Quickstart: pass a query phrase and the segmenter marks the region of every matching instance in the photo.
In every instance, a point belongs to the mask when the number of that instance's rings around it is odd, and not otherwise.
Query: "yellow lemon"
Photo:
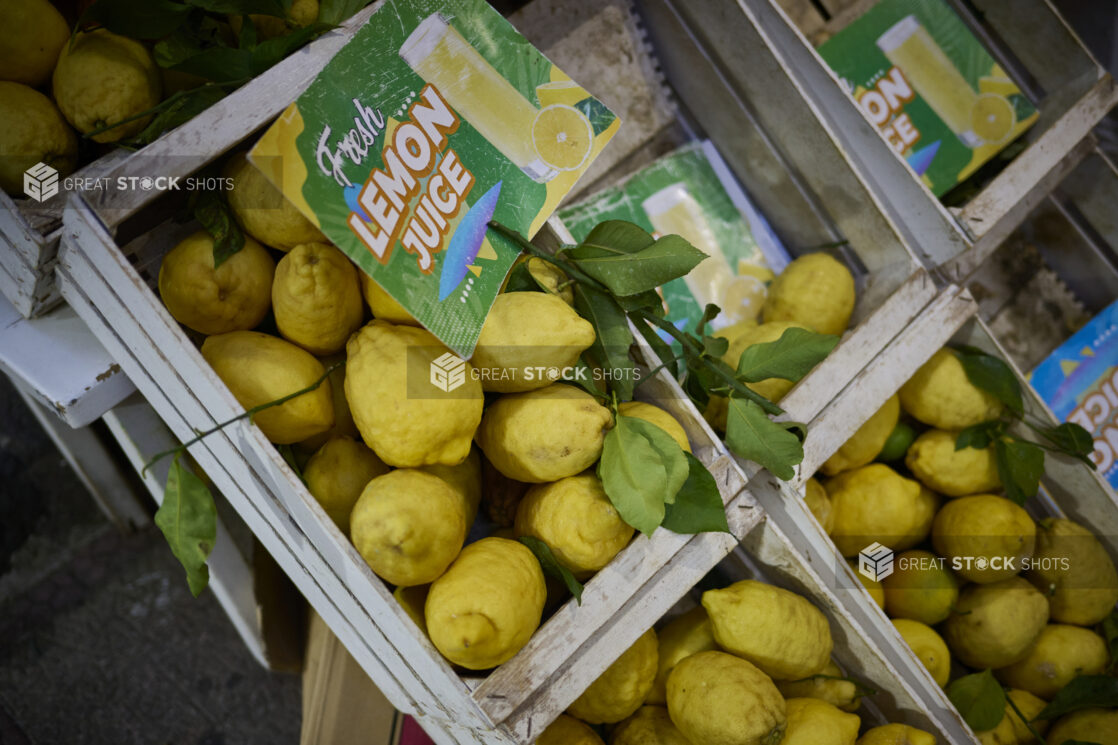
[[[296,245],[308,243],[328,243],[326,237],[282,193],[261,170],[247,160],[242,152],[230,158],[223,171],[224,176],[232,179],[232,186],[227,192],[229,205],[242,229],[261,243],[281,251],[289,251]]]
[[[975,733],[980,745],[1017,745],[1016,734],[1013,725],[1013,718],[1011,714],[1003,712],[1003,716],[996,727],[992,729],[983,731],[976,731]]]
[[[1036,716],[1046,707],[1047,702],[1026,691],[1015,689],[1007,690],[1007,696],[1036,731],[1043,737],[1047,731],[1050,723],[1044,720],[1035,720]],[[1013,724],[1017,745],[1034,745],[1038,740],[1012,709],[1007,701],[1006,716],[1010,717]]]
[[[834,706],[817,698],[806,697],[786,699],[787,727],[781,745],[855,745],[862,720],[857,715],[845,712]]]
[[[1118,573],[1107,551],[1089,530],[1070,520],[1053,518],[1040,521],[1037,527],[1037,539],[1033,562],[1027,577],[1048,598],[1052,621],[1087,626],[1100,622],[1110,613],[1118,599]]]
[[[990,495],[974,495],[949,501],[936,515],[932,531],[932,541],[936,551],[950,561],[960,577],[973,582],[986,583],[1004,579],[1018,573],[1034,553],[1036,530],[1035,524],[1025,510],[1006,498]]]
[[[360,434],[357,429],[345,398],[344,380],[345,376],[344,354],[338,354],[319,359],[326,368],[331,370],[329,378],[331,385],[331,396],[333,405],[335,425],[330,430],[298,443],[301,449],[312,453],[333,437],[347,437],[359,440]]]
[[[544,577],[538,561],[527,547],[517,541],[488,537],[466,546],[445,574],[432,584],[426,605],[425,613],[429,635],[436,648],[450,661],[467,669],[480,670],[497,666],[514,656],[528,641],[539,625],[546,595]]]
[[[828,481],[825,486],[832,503],[834,521],[831,536],[842,554],[847,557],[855,556],[868,545],[877,542],[896,550],[911,544],[914,535],[918,541],[922,521],[921,500],[921,487],[918,482],[900,476],[887,465],[874,463],[841,473]]]
[[[78,33],[71,43],[63,45],[53,73],[52,91],[59,108],[68,120],[79,132],[90,133],[147,111],[159,103],[161,94],[161,77],[152,55],[143,44],[103,29]],[[93,141],[104,143],[117,141],[139,134],[151,120],[151,114],[134,119],[92,136]]]
[[[702,602],[709,615],[715,639],[721,648],[750,661],[775,680],[798,680],[817,673],[828,663],[832,649],[832,639],[826,616],[805,598],[787,590],[753,580],[744,580],[719,590],[710,590],[703,593]]]
[[[440,465],[431,465],[423,466],[419,469],[433,474],[441,478],[457,490],[464,500],[467,529],[473,524],[481,501],[482,481],[482,470],[480,454],[477,449],[473,448],[466,459],[454,466]]]
[[[915,476],[927,487],[950,497],[957,497],[1001,490],[1001,483],[992,446],[981,449],[967,447],[956,451],[957,433],[933,429],[921,434],[914,442],[907,452],[905,463]]]
[[[674,725],[665,706],[642,706],[638,711],[615,727],[610,740],[610,745],[692,745]]]
[[[657,671],[658,659],[658,643],[655,630],[649,629],[593,682],[568,708],[568,713],[591,724],[597,724],[618,722],[632,715],[641,705],[651,688]]]
[[[1118,745],[1118,709],[1083,709],[1063,716],[1054,723],[1045,739],[1048,745],[1063,745],[1071,741],[1095,743],[1099,745]]]
[[[564,271],[554,264],[539,257],[530,256],[526,258],[527,270],[534,280],[550,293],[557,296],[569,305],[573,305],[573,288],[569,283],[570,279]]]
[[[161,298],[169,311],[178,322],[200,333],[210,335],[255,328],[266,316],[271,304],[271,289],[275,266],[267,251],[255,241],[246,236],[244,246],[214,269],[213,256],[214,240],[203,230],[180,241],[164,258],[159,272],[158,285]]]
[[[920,492],[917,498],[913,514],[913,528],[907,535],[898,540],[895,549],[900,550],[905,550],[922,542],[930,535],[935,518],[939,511],[941,504],[941,500],[938,494],[921,485]]]
[[[516,392],[538,389],[554,382],[564,370],[575,365],[583,351],[591,346],[596,338],[594,328],[559,297],[541,292],[511,292],[498,295],[484,323],[471,362],[482,376],[482,386],[485,391]]]
[[[594,134],[590,122],[584,114],[574,107],[563,104],[553,104],[543,108],[536,116],[532,126],[532,139],[536,152],[545,163],[559,171],[571,171],[579,169],[585,164],[593,146]]]
[[[920,622],[908,619],[893,619],[892,623],[906,643],[932,676],[939,686],[946,686],[950,673],[950,653],[944,640],[930,627]]]
[[[776,683],[780,692],[786,699],[807,697],[820,699],[845,711],[855,711],[860,705],[860,694],[857,686],[853,681],[840,679],[845,677],[841,670],[832,660],[822,670],[814,676],[795,681],[780,681]]]
[[[708,745],[778,745],[782,740],[787,723],[786,704],[773,682],[767,675],[747,660],[720,651],[708,651],[693,655],[681,661],[670,674],[667,685],[668,708],[671,720],[690,742]]]
[[[709,618],[705,609],[701,607],[696,607],[667,624],[659,633],[659,658],[657,674],[653,686],[646,699],[646,703],[666,706],[666,681],[671,672],[680,661],[698,652],[718,649]]]
[[[899,396],[903,409],[922,422],[936,428],[947,430],[960,430],[998,417],[1002,411],[1002,404],[992,395],[978,388],[970,382],[960,361],[952,350],[944,348],[937,351],[900,389]]]
[[[0,26],[0,80],[11,81],[35,87],[42,85],[50,78],[63,45],[70,39],[70,28],[61,14],[48,0],[0,0],[0,16],[4,21]],[[0,92],[0,101],[4,98],[5,92]]]
[[[429,593],[430,585],[400,586],[393,591],[393,596],[403,608],[409,617],[423,633],[427,633],[424,612],[427,597]]]
[[[550,483],[536,485],[528,489],[517,510],[515,528],[517,536],[530,536],[541,540],[550,547],[557,561],[580,579],[585,579],[604,567],[632,538],[635,529],[625,523],[605,493],[600,480],[591,471]]]
[[[41,162],[59,171],[60,178],[69,175],[76,166],[78,142],[75,135],[51,100],[37,91],[20,83],[0,81],[0,189],[13,196],[23,196],[24,171]]]
[[[843,334],[848,324],[855,305],[855,283],[850,271],[841,263],[826,253],[813,253],[794,259],[771,284],[762,310],[765,323],[776,321],[789,321],[801,324],[823,334]]]
[[[868,464],[874,460],[883,447],[896,426],[900,412],[899,398],[895,395],[889,398],[883,406],[868,419],[842,447],[823,463],[820,469],[828,476]]]
[[[535,742],[535,745],[605,745],[601,739],[594,730],[584,723],[568,715],[561,714],[552,724],[548,726]]]
[[[419,326],[421,324],[370,277],[365,272],[360,272],[360,278],[363,295],[373,314],[374,318],[381,320],[403,325]]]
[[[952,655],[965,664],[976,669],[1005,667],[1023,658],[1046,624],[1048,616],[1047,602],[1043,596],[1025,580],[1019,577],[1011,577],[994,583],[969,585],[963,588],[956,607],[941,629]]]
[[[469,455],[472,439],[482,418],[483,392],[468,363],[463,363],[462,384],[452,391],[446,393],[429,382],[429,370],[434,362],[451,353],[432,334],[422,329],[374,320],[351,337],[347,343],[346,397],[356,425],[366,443],[388,464],[397,467],[417,467],[427,465],[457,465]]]
[[[208,337],[202,345],[201,354],[246,410],[290,395],[315,383],[326,373],[322,364],[306,351],[279,338],[252,331],[235,331]],[[318,387],[278,405],[264,409],[253,416],[253,421],[270,441],[277,444],[291,444],[333,427],[333,412],[329,380],[323,380]]]
[[[894,571],[882,581],[885,609],[891,617],[909,619],[932,626],[941,622],[947,618],[956,602],[959,594],[958,582],[944,560],[927,551],[911,550],[896,556],[894,562]]]
[[[673,438],[680,446],[683,451],[690,453],[691,449],[686,432],[680,423],[673,416],[663,409],[655,405],[639,401],[622,402],[618,407],[620,415],[638,418],[655,425]]]
[[[824,487],[815,478],[809,478],[805,485],[804,499],[808,508],[825,531],[830,535],[834,524],[833,505]]]
[[[456,490],[440,478],[416,469],[398,469],[374,478],[366,484],[351,513],[351,537],[354,545],[374,573],[392,584],[403,586],[427,584],[439,578],[459,553],[467,531],[462,499]]]
[[[600,456],[606,430],[612,426],[612,413],[584,390],[566,384],[552,384],[537,390],[502,395],[487,408],[477,433],[477,442],[492,465],[508,478],[527,483],[551,482],[580,473],[595,463]]]
[[[888,724],[867,730],[856,742],[856,745],[936,745],[937,741],[935,736],[925,731],[904,724]]]
[[[258,41],[265,41],[286,34],[290,26],[299,27],[305,27],[316,21],[319,13],[319,0],[292,0],[286,14],[286,18],[260,14],[251,14],[250,17],[255,25]],[[234,33],[240,34],[242,20],[240,15],[229,15],[229,22]]]
[[[271,295],[277,326],[282,336],[317,355],[332,354],[342,349],[350,335],[361,326],[364,311],[356,269],[340,250],[328,244],[308,243],[297,245],[280,260],[276,266]]]
[[[303,468],[302,475],[307,488],[343,533],[349,535],[350,513],[369,481],[388,472],[389,468],[365,445],[348,437],[338,437],[328,441],[312,455]]]
[[[1006,667],[996,670],[995,674],[1005,685],[1026,691],[1044,699],[1051,699],[1074,678],[1080,675],[1100,675],[1106,667],[1109,657],[1106,642],[1100,635],[1089,629],[1063,624],[1048,624],[1043,630],[1023,658]]]

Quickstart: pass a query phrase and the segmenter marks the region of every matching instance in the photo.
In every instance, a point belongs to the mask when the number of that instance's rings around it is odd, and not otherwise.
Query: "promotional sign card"
[[[250,158],[325,235],[431,332],[462,357],[471,355],[485,318],[519,250],[512,242],[486,230],[491,219],[530,237],[541,227],[621,124],[614,114],[549,62],[483,0],[389,0],[375,14],[250,151]]]
[[[689,144],[661,158],[617,186],[598,193],[588,200],[560,211],[560,217],[577,240],[581,240],[602,220],[619,219],[634,222],[655,235],[678,234],[709,256],[684,277],[667,283],[660,289],[667,308],[667,318],[681,328],[694,328],[707,303],[717,304],[723,311],[710,325],[716,329],[740,321],[757,319],[766,295],[767,284],[787,262],[787,254],[726,170],[712,145]]]
[[[942,0],[883,0],[817,49],[886,139],[937,196],[943,195],[1030,127],[1039,116],[1035,108],[962,21]]]

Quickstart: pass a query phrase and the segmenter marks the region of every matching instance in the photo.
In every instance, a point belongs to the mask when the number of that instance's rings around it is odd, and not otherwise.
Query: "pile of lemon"
[[[846,678],[831,657],[833,642],[827,617],[807,599],[791,591],[754,580],[746,580],[703,593],[701,605],[642,635],[537,739],[537,745],[602,745],[603,740],[590,725],[606,725],[610,745],[834,745],[936,745],[936,736],[904,724],[891,724],[869,728],[859,737],[862,721],[856,713],[861,703],[859,685]]]
[[[820,468],[826,481],[808,480],[806,494],[807,505],[844,556],[851,559],[874,541],[894,550],[894,572],[878,584],[858,575],[904,639],[942,687],[966,672],[991,669],[1020,710],[1032,718],[1075,676],[1104,673],[1110,656],[1099,626],[1118,602],[1118,573],[1105,549],[1087,527],[1065,518],[1036,518],[1003,495],[993,447],[955,449],[957,431],[1000,416],[1003,404],[970,382],[956,353],[946,347],[938,352]],[[1118,732],[1118,712],[1099,709],[1072,713],[1054,723],[1047,739],[1051,744],[1070,739],[1098,741],[1098,731]],[[984,745],[1026,745],[1036,740],[1009,707],[996,729],[978,734]],[[902,418],[902,411],[925,430],[917,436]],[[1037,721],[1033,725],[1043,733],[1048,723]]]

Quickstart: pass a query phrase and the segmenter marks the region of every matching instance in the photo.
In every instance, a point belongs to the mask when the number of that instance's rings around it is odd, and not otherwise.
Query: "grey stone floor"
[[[301,717],[301,685],[298,676],[268,673],[250,656],[211,593],[193,599],[178,565],[155,528],[124,537],[109,525],[4,377],[0,374],[0,744],[225,745],[298,743]]]

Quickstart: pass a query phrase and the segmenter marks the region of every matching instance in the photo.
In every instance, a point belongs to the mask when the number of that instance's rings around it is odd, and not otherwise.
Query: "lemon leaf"
[[[728,402],[726,442],[730,449],[739,456],[754,461],[767,469],[779,478],[786,481],[795,476],[794,466],[802,462],[804,453],[800,439],[781,425],[772,421],[755,402],[745,399],[731,397]]]
[[[661,454],[644,434],[632,417],[619,416],[617,423],[605,436],[602,453],[597,470],[607,496],[624,521],[644,534],[649,536],[662,522],[665,515],[665,489],[668,473]]]
[[[261,42],[251,50],[250,69],[252,75],[259,75],[284,58],[316,37],[333,28],[330,24],[314,23],[304,27],[295,29],[281,36]]]
[[[668,235],[637,251],[630,252],[610,246],[591,246],[584,242],[570,253],[573,263],[584,273],[599,282],[617,296],[635,295],[652,290],[667,282],[684,276],[706,258],[705,254],[677,235]]]
[[[946,689],[949,700],[954,704],[968,725],[976,731],[990,730],[998,725],[1005,713],[1006,701],[1005,691],[988,668],[982,672],[961,677],[952,682]]]
[[[207,587],[209,576],[206,560],[213,548],[216,537],[216,509],[212,495],[203,481],[183,466],[176,456],[169,470],[165,486],[163,502],[155,514],[154,521],[162,532],[173,553],[185,569],[190,590],[196,598]]]
[[[1038,492],[1040,479],[1044,472],[1044,450],[1035,444],[1021,440],[998,439],[995,443],[995,458],[999,476],[1008,498],[1021,505]]]
[[[245,240],[244,234],[236,221],[228,204],[217,190],[207,190],[192,191],[189,203],[189,208],[194,217],[203,227],[214,241],[213,253],[215,269],[234,254],[243,248]]]
[[[689,453],[684,453],[689,468],[687,479],[676,495],[674,502],[668,505],[662,527],[680,534],[692,534],[704,532],[730,532],[721,495],[714,477],[699,460]]]
[[[1055,719],[1069,713],[1088,708],[1110,708],[1118,706],[1118,678],[1107,675],[1080,675],[1072,680],[1059,691],[1048,705],[1038,713],[1035,719],[1046,720]]]
[[[1008,365],[1000,359],[972,346],[959,346],[955,350],[969,381],[977,387],[993,395],[1020,417],[1023,413],[1023,406],[1021,388],[1016,376]]]
[[[559,563],[549,546],[543,541],[531,536],[521,536],[517,540],[530,549],[539,562],[544,573],[562,581],[575,598],[577,603],[581,606],[581,597],[583,590],[583,586],[566,567]]]
[[[191,6],[167,0],[97,0],[82,14],[77,24],[79,28],[91,23],[98,23],[114,33],[138,39],[157,39],[173,32],[182,26],[192,10]]]
[[[596,340],[584,355],[603,370],[603,377],[608,383],[609,388],[622,400],[630,400],[638,377],[637,367],[628,354],[633,341],[626,314],[611,296],[580,284],[575,284],[575,310],[593,326],[596,334]]]
[[[984,449],[988,447],[1004,433],[1004,423],[999,420],[991,420],[963,429],[956,438],[955,449],[957,451],[967,448]]]
[[[1094,441],[1091,433],[1081,426],[1071,422],[1067,422],[1055,427],[1038,427],[1037,431],[1063,452],[1086,462],[1093,468],[1097,467],[1089,457],[1094,450]]]
[[[655,240],[652,235],[639,226],[631,222],[620,220],[608,220],[596,225],[579,245],[566,250],[566,255],[572,259],[578,259],[614,255],[635,253],[653,244]]]
[[[625,426],[633,428],[648,441],[659,454],[666,473],[666,480],[663,486],[664,500],[666,504],[671,504],[689,476],[689,466],[684,452],[676,440],[657,425],[639,418],[619,415],[617,420],[625,420]]]
[[[203,49],[169,65],[163,62],[171,58],[172,51],[165,50],[161,55],[161,42],[156,45],[155,53],[157,61],[161,66],[177,71],[196,75],[215,82],[221,83],[240,80],[253,76],[253,51],[246,49],[238,49],[226,46],[216,46]]]
[[[338,25],[349,18],[369,3],[369,0],[320,0],[318,22]]]
[[[820,334],[800,328],[789,328],[775,341],[751,345],[745,350],[739,359],[737,370],[738,377],[745,382],[757,382],[771,378],[778,378],[797,382],[827,356],[839,341],[839,336]]]
[[[239,15],[258,14],[283,18],[291,4],[290,0],[286,3],[281,0],[186,0],[186,4],[216,13]]]

